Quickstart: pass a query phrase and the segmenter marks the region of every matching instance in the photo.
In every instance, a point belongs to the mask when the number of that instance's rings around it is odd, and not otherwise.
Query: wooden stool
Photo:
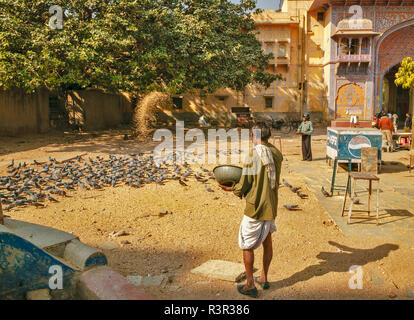
[[[279,139],[279,142],[280,150],[279,150],[282,154],[282,145],[281,136],[274,136],[273,138],[272,136],[273,145],[275,145],[276,138],[277,139]]]
[[[346,201],[348,193],[348,187],[353,181],[353,185],[352,187],[353,191],[353,195],[349,192],[351,203],[349,209],[348,215],[348,219],[347,223],[350,224],[350,218],[351,220],[353,202],[355,198],[356,192],[356,180],[365,180],[369,181],[368,207],[368,210],[353,210],[360,212],[368,212],[368,217],[364,219],[376,219],[378,226],[379,222],[378,218],[379,212],[379,183],[380,179],[376,176],[372,174],[364,173],[349,173],[348,176],[347,184],[344,199],[342,210],[342,216],[344,216]],[[370,207],[372,192],[372,181],[377,181],[378,183],[377,191],[376,212],[376,218],[370,216]]]

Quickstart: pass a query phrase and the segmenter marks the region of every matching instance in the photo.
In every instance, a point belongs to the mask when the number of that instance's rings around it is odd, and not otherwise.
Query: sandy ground
[[[49,226],[75,234],[85,243],[97,247],[109,240],[120,244],[118,249],[104,250],[111,267],[124,275],[164,275],[169,277],[170,283],[157,287],[148,287],[144,289],[158,299],[246,299],[236,292],[234,283],[210,279],[189,273],[191,269],[211,259],[221,259],[234,262],[242,262],[242,255],[237,243],[238,231],[244,206],[244,200],[240,200],[231,193],[221,190],[212,179],[207,183],[215,192],[207,192],[203,184],[192,179],[185,188],[176,181],[170,181],[163,185],[150,184],[138,189],[123,186],[102,190],[77,190],[69,193],[68,197],[59,199],[60,203],[49,203],[45,208],[37,209],[30,207],[14,209],[5,213],[12,218]],[[406,286],[414,290],[414,246],[388,239],[374,239],[359,237],[347,237],[338,230],[313,194],[307,189],[303,178],[289,169],[289,162],[300,159],[300,140],[296,137],[286,137],[284,141],[283,151],[287,159],[283,166],[282,176],[295,186],[300,186],[310,199],[303,200],[284,186],[280,188],[278,216],[276,220],[277,230],[273,237],[274,257],[270,269],[271,289],[260,293],[259,299],[412,299]],[[113,130],[83,135],[58,133],[14,138],[0,138],[0,175],[4,175],[8,163],[13,159],[17,162],[45,161],[50,156],[62,160],[87,152],[91,156],[100,155],[106,158],[111,154],[117,155],[140,151],[151,151],[155,144],[123,140],[124,130]],[[361,266],[363,274],[363,289],[350,289],[348,283],[352,275],[348,269],[355,264]],[[324,156],[324,142],[314,140],[314,156]],[[130,234],[110,240],[108,233],[125,229]],[[301,210],[292,212],[284,208],[283,204],[299,204]],[[262,249],[257,249],[255,267],[261,269]],[[167,209],[173,213],[160,218],[157,213]],[[172,291],[170,286],[181,286],[180,291]],[[122,240],[128,240],[131,244],[121,244]],[[211,170],[214,165],[204,165]]]

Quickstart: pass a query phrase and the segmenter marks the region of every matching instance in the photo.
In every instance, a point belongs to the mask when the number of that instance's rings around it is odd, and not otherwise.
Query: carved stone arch
[[[375,113],[381,109],[382,101],[383,77],[392,67],[401,62],[402,59],[407,56],[414,56],[414,19],[412,19],[396,25],[386,30],[376,42],[375,53],[375,71],[374,75],[375,91],[374,95],[376,103]]]

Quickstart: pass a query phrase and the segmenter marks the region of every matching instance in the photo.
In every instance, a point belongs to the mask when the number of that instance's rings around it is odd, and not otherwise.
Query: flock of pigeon
[[[120,185],[127,185],[131,187],[138,188],[146,184],[154,183],[161,184],[168,180],[178,180],[181,185],[188,186],[185,182],[191,176],[201,183],[205,183],[210,179],[215,179],[214,174],[201,166],[199,172],[194,172],[186,161],[181,164],[174,162],[170,163],[166,159],[162,161],[155,161],[152,155],[130,153],[129,155],[119,156],[110,155],[108,160],[98,156],[94,159],[89,157],[87,161],[83,159],[83,154],[72,159],[60,162],[50,156],[48,161],[40,163],[35,160],[31,165],[24,163],[15,164],[13,159],[6,169],[9,175],[0,177],[0,200],[4,205],[3,210],[7,211],[15,207],[31,205],[37,207],[44,207],[46,202],[58,202],[57,196],[66,196],[68,191],[74,190],[79,187],[86,190],[95,189],[101,189],[105,187],[116,187]],[[205,185],[207,192],[214,192],[209,186]]]
[[[94,159],[90,157],[85,161],[82,154],[74,158],[60,162],[50,156],[48,161],[40,163],[35,160],[30,167],[26,162],[16,165],[13,159],[7,168],[9,175],[0,177],[0,202],[5,205],[2,210],[7,211],[15,207],[31,205],[37,207],[45,207],[45,200],[58,203],[57,196],[66,196],[68,191],[74,190],[78,187],[86,190],[125,185],[136,188],[152,183],[163,184],[168,180],[178,180],[181,186],[187,186],[186,182],[191,175],[200,183],[205,183],[210,179],[215,179],[214,173],[200,166],[200,172],[194,172],[186,161],[179,165],[169,156],[160,161],[151,155],[129,153],[129,155],[119,156],[110,155],[108,160],[98,156]],[[282,178],[282,183],[302,199],[307,199],[308,195],[301,192],[299,187],[294,187]],[[298,205],[283,205],[289,210],[298,210]],[[213,192],[209,185],[205,185],[206,191]],[[325,196],[331,196],[325,191],[322,186],[322,191]]]
[[[300,191],[301,187],[294,187],[288,183],[285,179],[282,179],[282,183],[287,187],[293,192],[297,194],[301,199],[307,199],[308,197],[309,196],[305,194]],[[287,204],[289,205],[284,205],[285,208],[289,210],[298,210],[300,206],[296,205],[291,205]]]

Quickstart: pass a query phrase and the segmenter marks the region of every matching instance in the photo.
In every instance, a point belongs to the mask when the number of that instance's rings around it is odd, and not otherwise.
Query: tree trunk
[[[411,144],[411,150],[414,150],[414,121],[412,121],[412,129]],[[412,119],[414,118],[414,115],[411,115]]]

